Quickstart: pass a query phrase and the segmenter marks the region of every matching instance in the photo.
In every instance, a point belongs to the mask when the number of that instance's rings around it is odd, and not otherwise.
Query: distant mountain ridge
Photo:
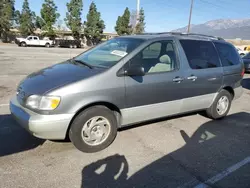
[[[215,20],[212,20],[207,22],[203,24],[191,25],[191,32],[194,33],[198,33],[212,35],[222,37],[226,39],[232,39],[239,38],[246,39],[250,39],[250,19],[219,19]],[[175,32],[187,32],[187,26],[185,27],[174,30],[172,31]]]

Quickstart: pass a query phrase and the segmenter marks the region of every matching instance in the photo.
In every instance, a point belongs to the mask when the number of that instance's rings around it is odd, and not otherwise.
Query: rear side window
[[[228,44],[215,42],[214,43],[217,49],[223,66],[231,66],[235,65],[240,64],[240,60],[235,48],[232,46]]]
[[[212,42],[208,41],[188,40],[180,40],[180,42],[184,50],[190,66],[193,69],[205,69],[212,68],[221,67],[218,55],[214,46]]]

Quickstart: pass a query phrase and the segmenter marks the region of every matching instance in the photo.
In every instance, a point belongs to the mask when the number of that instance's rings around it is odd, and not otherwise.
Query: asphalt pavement
[[[240,99],[234,101],[229,116],[219,121],[213,121],[199,114],[195,113],[148,122],[120,130],[115,140],[111,146],[101,152],[89,154],[78,151],[70,142],[41,140],[32,136],[20,127],[10,116],[8,102],[15,93],[16,86],[27,74],[70,58],[84,51],[84,49],[40,48],[23,48],[12,45],[0,46],[0,188],[25,188],[56,187],[69,188],[94,187],[148,187],[152,188],[171,187],[188,187],[245,188],[250,187],[250,107],[250,75],[246,75],[243,81],[244,93]]]

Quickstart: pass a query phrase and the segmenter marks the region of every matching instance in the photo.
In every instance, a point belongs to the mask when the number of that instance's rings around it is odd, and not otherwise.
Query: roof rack
[[[188,36],[195,36],[208,38],[216,40],[221,40],[225,41],[224,40],[223,38],[209,35],[194,33],[189,33],[173,32],[161,32],[157,33],[143,33],[143,35],[162,35],[166,34],[171,35]]]

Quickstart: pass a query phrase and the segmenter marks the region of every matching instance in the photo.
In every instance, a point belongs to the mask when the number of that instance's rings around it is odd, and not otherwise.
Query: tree
[[[29,4],[28,0],[24,0],[21,13],[20,18],[20,28],[19,28],[21,32],[21,34],[26,36],[32,34],[33,32],[35,27],[34,26],[34,22],[33,24],[34,18],[34,12],[31,12],[30,7],[29,9]]]
[[[35,19],[35,28],[41,29],[45,26],[45,22],[44,21],[40,16],[36,16]]]
[[[7,33],[8,34],[10,29],[14,22],[15,13],[14,2],[16,1],[12,0],[0,0],[0,37],[3,37],[6,41],[7,37]]]
[[[145,16],[143,8],[141,8],[139,14],[138,22],[135,28],[135,33],[140,34],[145,32],[145,24],[146,26],[145,21]]]
[[[83,4],[82,0],[71,0],[67,5],[68,13],[67,11],[65,21],[67,26],[72,32],[74,37],[78,39],[80,36],[81,31],[82,27],[81,28],[82,24],[81,17]]]
[[[104,28],[105,30],[105,25],[103,20],[101,19],[101,15],[99,11],[98,13],[96,6],[94,2],[92,2],[90,6],[89,11],[87,15],[87,20],[84,24],[85,28],[84,29],[84,33],[87,39],[88,39],[92,42],[97,42],[101,40],[101,33],[102,35]]]
[[[130,12],[128,8],[128,6],[125,10],[123,15],[118,17],[116,24],[115,29],[118,35],[126,35],[124,34],[128,35],[132,33],[132,26],[130,24]]]
[[[41,12],[41,16],[44,21],[45,24],[43,25],[42,29],[46,31],[47,36],[54,36],[55,34],[53,27],[53,26],[56,22],[60,15],[61,14],[57,13],[57,7],[54,2],[53,0],[45,0],[42,6]]]
[[[20,20],[21,14],[19,10],[16,10],[15,13],[14,18],[15,24],[16,26],[20,25]]]

